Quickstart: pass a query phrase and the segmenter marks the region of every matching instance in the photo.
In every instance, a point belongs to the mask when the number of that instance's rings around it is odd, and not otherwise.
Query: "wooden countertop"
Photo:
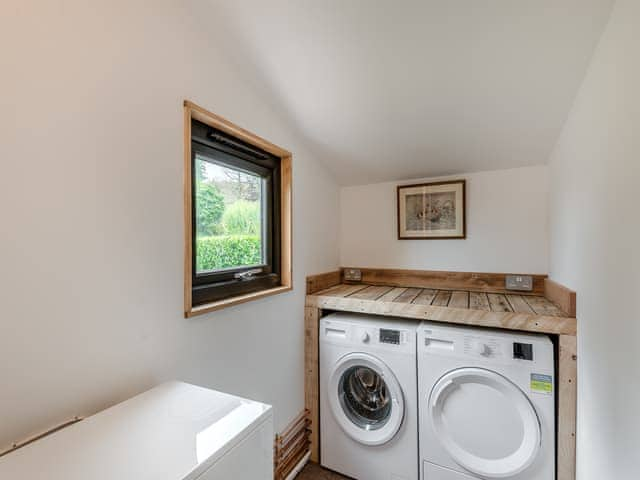
[[[341,284],[307,295],[306,306],[324,309],[374,314],[460,324],[553,334],[576,335],[577,327],[576,319],[568,315],[544,296],[443,289],[370,285],[364,284]]]

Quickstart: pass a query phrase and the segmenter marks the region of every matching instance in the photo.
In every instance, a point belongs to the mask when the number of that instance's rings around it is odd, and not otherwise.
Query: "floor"
[[[347,480],[347,477],[329,471],[322,468],[318,465],[313,463],[308,463],[306,467],[302,471],[296,478],[296,480]]]

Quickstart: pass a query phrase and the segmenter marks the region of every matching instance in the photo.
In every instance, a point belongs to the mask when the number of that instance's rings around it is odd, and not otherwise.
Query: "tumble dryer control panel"
[[[505,346],[498,340],[500,339],[485,336],[464,335],[464,353],[468,355],[477,356],[488,358],[497,358],[502,357],[504,353],[503,351]]]
[[[424,324],[422,325],[418,342],[418,350],[426,353],[444,356],[464,357],[502,364],[536,364],[550,352],[553,359],[553,345],[547,336],[534,334],[477,329],[467,327],[434,325],[426,328]]]

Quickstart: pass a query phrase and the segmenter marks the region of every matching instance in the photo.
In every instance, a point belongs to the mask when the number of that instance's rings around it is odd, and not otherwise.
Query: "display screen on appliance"
[[[380,337],[379,339],[380,343],[384,343],[400,345],[400,330],[380,329]]]
[[[515,359],[519,359],[533,361],[533,345],[531,344],[517,343],[517,342],[513,344],[513,355]]]

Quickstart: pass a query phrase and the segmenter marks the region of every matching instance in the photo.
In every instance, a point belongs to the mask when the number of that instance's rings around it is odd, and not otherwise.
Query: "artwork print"
[[[454,182],[442,182],[427,184],[402,186],[398,186],[398,239],[460,238],[465,238],[465,181],[456,181]]]

